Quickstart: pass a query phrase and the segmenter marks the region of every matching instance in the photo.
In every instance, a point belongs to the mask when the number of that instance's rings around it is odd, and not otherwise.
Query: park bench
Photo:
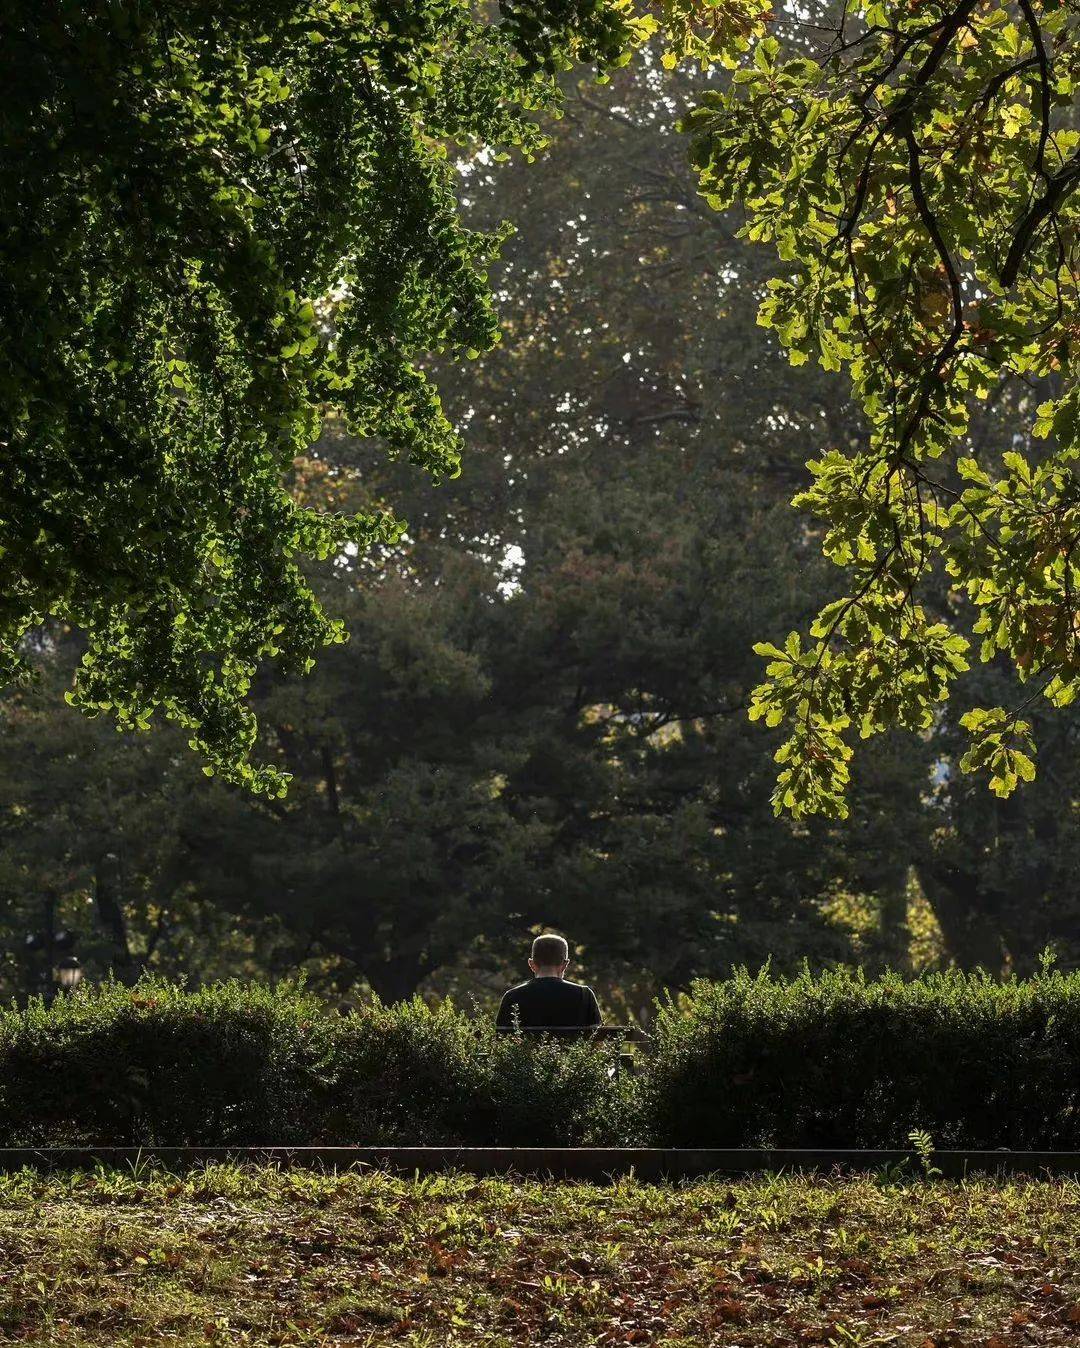
[[[635,1026],[602,1025],[582,1027],[551,1026],[547,1027],[539,1026],[522,1027],[518,1026],[504,1026],[498,1027],[500,1033],[518,1034],[526,1038],[537,1039],[546,1037],[565,1042],[578,1042],[585,1040],[592,1042],[604,1042],[616,1040],[624,1044],[637,1045],[642,1053],[652,1052],[653,1040],[649,1035]],[[625,1052],[619,1054],[619,1068],[632,1073],[635,1067],[633,1054]]]

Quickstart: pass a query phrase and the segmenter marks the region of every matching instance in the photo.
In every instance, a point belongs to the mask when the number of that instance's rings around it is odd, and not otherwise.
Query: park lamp
[[[60,960],[56,968],[56,980],[60,988],[66,992],[71,992],[78,986],[83,976],[83,971],[80,960],[72,954]]]

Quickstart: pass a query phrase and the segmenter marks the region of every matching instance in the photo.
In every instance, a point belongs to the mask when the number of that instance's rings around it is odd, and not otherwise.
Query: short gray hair
[[[562,936],[548,933],[537,936],[533,942],[531,956],[534,963],[542,968],[552,968],[566,962],[569,956],[568,943]]]

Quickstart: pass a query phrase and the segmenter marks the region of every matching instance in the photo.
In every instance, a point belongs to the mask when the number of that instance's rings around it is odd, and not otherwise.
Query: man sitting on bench
[[[590,987],[567,980],[565,974],[569,961],[568,944],[562,936],[545,933],[534,940],[529,964],[534,976],[531,980],[512,988],[503,996],[496,1023],[498,1028],[510,1028],[517,1024],[524,1028],[584,1028],[600,1026],[602,1019],[596,997]]]

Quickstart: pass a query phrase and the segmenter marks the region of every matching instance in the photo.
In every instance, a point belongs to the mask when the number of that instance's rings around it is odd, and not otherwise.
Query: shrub
[[[547,1041],[539,1044],[489,1031],[491,1086],[489,1109],[492,1136],[502,1145],[622,1145],[632,1142],[638,1134],[637,1079],[618,1071],[618,1045],[597,1047],[584,1042],[569,1045]]]
[[[584,1044],[567,1047],[498,1035],[490,1025],[466,1016],[447,1003],[433,1010],[418,1000],[389,1007],[377,1003],[342,1019],[295,986],[272,988],[226,983],[194,991],[148,978],[132,989],[111,983],[59,1000],[48,1010],[39,1002],[0,1014],[0,1145],[200,1145],[321,1144],[576,1145],[617,1141],[627,1129],[631,1084],[614,1074],[615,1050]]]
[[[630,1082],[614,1073],[615,1051],[583,1043],[568,1046],[498,1034],[488,1022],[468,1017],[446,1002],[433,1010],[418,1000],[388,1007],[377,1003],[344,1020],[336,1036],[333,1116],[327,1121],[327,1134],[335,1140],[410,1145],[579,1145],[619,1141],[628,1111]]]
[[[56,1001],[48,1010],[36,1001],[23,1011],[9,1010],[0,1017],[0,1137],[5,1145],[92,1144],[248,1144],[306,1142],[311,1127],[311,1100],[318,1098],[331,1056],[332,1026],[317,1000],[292,986],[273,988],[225,983],[190,992],[175,984],[148,978],[133,989],[110,983]]]
[[[107,984],[43,1006],[0,1012],[0,1145],[129,1144],[615,1145],[643,1141],[667,1147],[892,1147],[906,1149],[909,1131],[923,1129],[942,1147],[1075,1150],[1080,1142],[1080,976],[1049,972],[1027,981],[996,982],[982,975],[943,974],[909,982],[894,975],[873,981],[845,971],[786,979],[741,974],[723,983],[701,983],[660,1010],[654,1056],[639,1079],[615,1073],[617,1046],[539,1042],[496,1034],[491,1025],[446,1005],[373,1005],[341,1018],[300,989],[223,984],[194,991],[149,978],[133,989]]]
[[[940,1147],[1032,1149],[1076,1148],[1080,1137],[1080,976],[1047,972],[1030,980],[997,982],[984,975],[949,972],[907,982],[894,974],[870,982],[853,971],[785,979],[743,974],[723,983],[695,983],[688,997],[664,1005],[657,1026],[657,1049],[643,1091],[644,1128],[653,1143],[669,1146],[714,1147],[762,1146],[904,1148],[911,1129],[925,1129]]]

